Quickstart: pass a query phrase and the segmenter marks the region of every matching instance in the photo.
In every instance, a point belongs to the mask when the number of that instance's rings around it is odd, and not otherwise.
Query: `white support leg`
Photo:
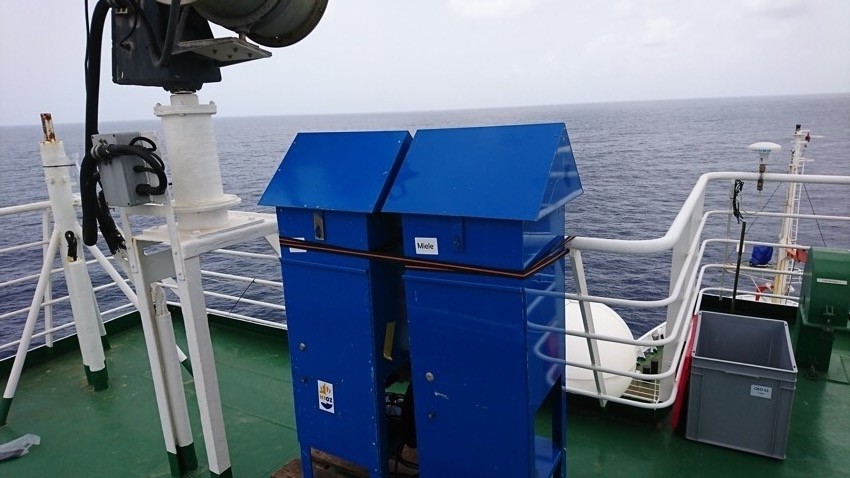
[[[576,285],[579,294],[584,295],[589,295],[588,293],[584,271],[583,262],[580,250],[575,249],[570,252],[571,267]],[[594,324],[590,303],[583,301],[579,301],[580,309],[585,333],[595,334],[595,322]],[[601,362],[596,339],[586,338],[587,345],[592,366],[601,366]],[[605,383],[601,372],[593,370],[594,379],[598,393],[603,395],[607,393]],[[604,407],[608,401],[604,399],[600,399],[600,405]]]
[[[42,266],[22,335],[0,406],[0,425],[5,425],[11,405],[22,371],[40,309],[40,305],[47,285],[50,281],[50,272],[59,246],[59,229],[54,229],[44,256]]]
[[[197,458],[194,447],[180,367],[177,357],[173,327],[166,306],[164,296],[160,287],[151,285],[160,279],[161,272],[148,264],[154,258],[144,256],[143,250],[144,244],[134,239],[129,244],[129,256],[133,282],[136,287],[136,298],[143,328],[163,435],[172,475],[178,477],[190,470],[197,468]],[[130,225],[126,214],[122,214],[125,230],[130,231]]]
[[[218,477],[231,476],[231,465],[226,437],[217,376],[206,310],[205,300],[201,286],[201,270],[199,257],[183,259],[184,271],[177,270],[178,291],[180,296],[196,391],[211,474]]]

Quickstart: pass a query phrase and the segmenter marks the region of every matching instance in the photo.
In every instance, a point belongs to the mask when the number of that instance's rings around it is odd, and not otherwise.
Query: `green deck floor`
[[[105,392],[92,392],[86,384],[78,352],[71,352],[26,369],[11,410],[9,424],[0,429],[0,444],[27,433],[39,434],[43,442],[21,458],[0,464],[0,477],[114,477],[119,476],[170,477],[141,328],[111,334],[112,348],[107,351],[110,386]],[[654,422],[624,418],[614,410],[599,413],[573,407],[568,418],[568,465],[570,477],[827,477],[850,476],[850,385],[823,381],[811,381],[798,377],[787,460],[780,461],[693,442],[670,432],[663,418]],[[299,453],[294,426],[288,353],[282,332],[272,330],[266,335],[213,325],[212,330],[234,477],[266,477]],[[200,468],[188,476],[209,476],[191,379],[184,375]],[[470,446],[474,446],[474,433],[470,433]],[[177,324],[178,337],[183,329]]]

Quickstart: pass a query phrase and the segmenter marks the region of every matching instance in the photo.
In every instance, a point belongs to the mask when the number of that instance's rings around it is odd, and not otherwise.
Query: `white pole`
[[[94,294],[84,257],[81,230],[77,218],[71,186],[70,171],[72,164],[66,154],[62,141],[57,140],[53,131],[52,119],[49,114],[42,114],[42,123],[46,139],[40,143],[40,151],[55,225],[65,240],[65,249],[61,255],[64,273],[68,288],[73,317],[88,381],[96,390],[108,389],[108,376],[101,338],[101,320],[94,298]]]
[[[0,405],[0,425],[4,425],[8,416],[12,401],[18,384],[29,347],[40,308],[40,304],[47,284],[50,280],[50,274],[53,262],[57,252],[59,243],[59,229],[54,229],[44,256],[40,274],[20,342]]]
[[[136,309],[138,309],[138,299],[136,294],[122,276],[117,271],[102,252],[95,246],[88,246],[89,250],[104,270],[114,282]]]
[[[144,244],[132,236],[132,228],[126,211],[122,210],[121,217],[125,232],[131,235],[131,239],[128,243],[128,258],[133,283],[136,289],[137,307],[140,315],[148,356],[163,436],[172,474],[177,477],[197,467],[197,459],[191,433],[186,436],[179,431],[191,429],[183,383],[176,389],[171,386],[174,382],[168,378],[176,375],[168,369],[176,368],[179,375],[179,363],[168,361],[169,349],[176,348],[172,323],[158,320],[159,315],[156,291],[150,286],[160,277],[150,277],[145,274],[145,260],[151,258],[143,253]]]
[[[44,328],[46,332],[53,328],[53,306],[48,303],[52,302],[52,281],[48,281],[44,295],[44,302],[49,304],[44,307]],[[43,247],[43,256],[46,256],[51,235],[50,220],[50,213],[46,208],[42,214],[42,236],[45,243]],[[48,347],[53,347],[53,332],[47,332],[45,336],[45,345]]]

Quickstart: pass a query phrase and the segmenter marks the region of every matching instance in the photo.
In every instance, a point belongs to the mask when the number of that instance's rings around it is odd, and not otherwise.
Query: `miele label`
[[[415,253],[419,255],[439,255],[437,238],[430,237],[414,237],[415,245]]]

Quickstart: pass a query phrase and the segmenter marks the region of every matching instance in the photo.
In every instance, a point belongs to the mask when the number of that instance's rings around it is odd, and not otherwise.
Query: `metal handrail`
[[[528,294],[646,309],[669,307],[681,301],[675,312],[675,320],[669,321],[664,339],[626,339],[584,332],[551,328],[536,324],[529,324],[529,328],[549,333],[553,332],[595,340],[647,347],[660,347],[676,343],[671,360],[656,374],[614,370],[594,364],[584,364],[563,360],[555,363],[591,370],[598,373],[627,376],[633,379],[653,381],[673,379],[670,394],[653,403],[645,403],[629,397],[619,397],[567,388],[570,392],[619,403],[646,408],[663,408],[672,404],[681,376],[680,358],[687,346],[693,312],[700,302],[704,291],[729,291],[725,288],[711,287],[699,288],[708,270],[725,268],[726,264],[712,263],[694,267],[702,262],[707,247],[712,244],[737,243],[732,239],[700,239],[709,218],[720,215],[728,218],[732,211],[724,210],[701,211],[708,184],[713,181],[735,179],[755,180],[759,176],[755,173],[708,173],[701,176],[668,230],[663,236],[654,239],[634,240],[577,237],[569,244],[572,249],[583,251],[608,252],[635,255],[669,252],[687,240],[686,257],[681,270],[688,272],[676,276],[671,293],[662,299],[648,300],[625,299],[594,295],[531,290]],[[793,182],[850,186],[850,176],[804,176],[781,174],[764,174],[764,181]],[[283,286],[280,282],[221,272],[203,271],[204,276],[245,283],[255,283],[278,289]],[[789,214],[759,211],[746,214],[751,216],[778,217],[792,217],[798,219],[834,221],[850,221],[850,217],[808,214]],[[44,222],[49,216],[49,201],[0,209],[0,216],[43,210]],[[227,300],[247,303],[278,311],[285,311],[285,306],[206,290],[207,295]],[[210,308],[209,312],[234,319],[247,321],[285,330],[286,324]],[[278,260],[276,255],[223,249],[213,252],[257,260]],[[782,271],[742,266],[741,270],[776,273],[799,277],[800,272]],[[54,332],[73,327],[71,322],[38,332],[34,337],[49,336]],[[12,247],[18,250],[28,247],[45,246],[46,240]],[[125,304],[103,313],[108,315],[129,309],[133,304]],[[61,302],[63,297],[42,301],[40,307],[46,307]],[[762,296],[783,299],[794,299],[789,296],[766,293]],[[770,242],[745,241],[749,245],[778,245]],[[22,277],[0,284],[0,287],[20,282]],[[99,290],[118,285],[114,282],[95,288]],[[15,346],[17,342],[0,345],[0,350]],[[699,223],[695,222],[696,215],[701,215]],[[100,262],[96,259],[86,263]]]
[[[49,200],[32,203],[0,208],[0,218],[15,215],[36,212],[42,212],[42,232],[46,237],[41,240],[0,249],[0,253],[32,249],[39,247],[46,248],[52,229],[52,218]],[[52,307],[70,301],[70,295],[54,297],[49,293],[51,281],[48,281],[44,298],[38,302],[37,307],[45,310],[45,323],[44,330],[33,334],[33,338],[44,337],[47,345],[52,346],[53,334],[73,328],[74,324],[69,315],[61,325],[53,326]],[[87,265],[100,264],[113,281],[92,287],[94,292],[119,287],[128,298],[134,295],[127,279],[122,277],[112,268],[105,268],[106,263],[114,259],[104,256],[100,250],[93,246],[87,249],[95,257],[86,261]],[[257,284],[282,291],[282,282],[213,271],[203,270],[202,275],[229,282],[235,282]],[[285,311],[284,305],[210,291],[206,291],[206,295],[238,303],[246,303],[278,312]],[[263,325],[275,328],[286,329],[286,324],[221,310],[209,308],[209,312],[229,318]],[[225,249],[219,249],[212,252],[252,260],[279,260],[278,256],[271,254],[262,254],[244,251]],[[0,289],[30,281],[37,281],[41,276],[37,273],[14,278],[0,283]],[[133,301],[125,303],[101,312],[104,317],[137,308]],[[0,320],[28,314],[32,308],[28,307],[0,313]],[[0,344],[0,351],[20,345],[20,339]],[[62,267],[49,269],[50,276],[63,272]],[[75,197],[75,206],[80,204]],[[179,301],[171,304],[179,305]]]
[[[722,213],[730,215],[732,211],[709,211],[704,214],[693,235],[694,239],[687,250],[687,258],[682,266],[682,270],[694,270],[687,278],[688,287],[683,291],[679,288],[687,274],[680,274],[670,295],[664,299],[647,301],[615,299],[588,295],[555,293],[540,291],[529,291],[534,294],[643,308],[668,306],[681,299],[681,305],[675,315],[672,333],[659,340],[632,340],[592,333],[563,330],[562,334],[584,337],[590,339],[640,346],[662,346],[677,342],[672,360],[666,362],[670,367],[655,374],[612,370],[594,363],[588,365],[541,355],[540,358],[558,364],[593,370],[595,374],[604,373],[644,380],[661,380],[673,378],[670,394],[665,400],[652,404],[645,404],[632,399],[611,396],[598,389],[596,393],[565,387],[567,391],[596,398],[648,408],[662,408],[671,405],[679,385],[681,356],[690,337],[682,341],[681,333],[690,328],[693,311],[701,299],[702,290],[695,296],[686,292],[701,284],[706,270],[710,267],[725,268],[725,264],[710,264],[699,269],[699,275],[691,266],[702,262],[706,246],[712,243],[736,242],[729,239],[709,239],[699,242],[707,220],[710,216]],[[694,216],[701,208],[708,183],[714,180],[743,179],[758,179],[757,173],[709,173],[702,175],[665,235],[660,238],[645,240],[629,240],[576,237],[571,243],[571,248],[582,251],[589,250],[627,254],[644,254],[666,252],[673,249],[684,238],[688,227],[692,226]],[[770,181],[844,185],[850,185],[850,176],[805,176],[778,174],[766,174],[763,179]],[[766,212],[756,212],[749,215],[772,217],[793,217],[799,219],[849,221],[850,217],[801,214],[790,214]],[[557,328],[529,323],[528,328],[548,332],[558,332]],[[762,294],[767,297],[790,299],[794,297],[773,294]],[[799,276],[799,272],[777,271],[784,275]],[[764,272],[765,269],[743,267],[743,269]],[[700,244],[698,254],[693,254],[696,243]],[[775,244],[753,241],[748,241],[752,244]]]

